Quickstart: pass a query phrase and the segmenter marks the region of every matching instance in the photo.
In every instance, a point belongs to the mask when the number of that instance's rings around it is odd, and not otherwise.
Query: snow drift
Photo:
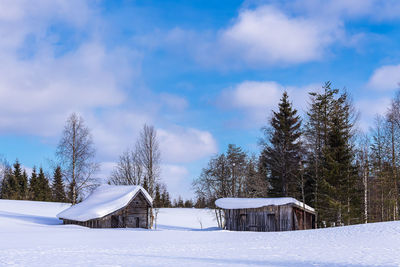
[[[164,266],[248,266],[305,267],[311,266],[332,267],[400,266],[400,222],[375,223],[324,229],[283,232],[235,232],[209,229],[215,225],[213,210],[197,209],[159,209],[157,230],[139,229],[94,229],[71,225],[64,225],[55,216],[69,204],[43,202],[0,200],[0,266]]]

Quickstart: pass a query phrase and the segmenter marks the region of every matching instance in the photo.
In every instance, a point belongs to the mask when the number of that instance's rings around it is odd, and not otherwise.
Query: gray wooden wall
[[[266,206],[261,208],[245,209],[225,209],[225,229],[237,231],[260,231],[264,232],[273,231],[286,231],[304,229],[313,229],[313,214],[306,212],[306,224],[303,223],[303,210],[288,204],[290,205],[274,206]]]

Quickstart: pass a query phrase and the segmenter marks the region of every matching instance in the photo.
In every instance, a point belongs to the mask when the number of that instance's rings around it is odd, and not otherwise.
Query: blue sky
[[[224,151],[229,143],[234,143],[253,153],[258,153],[257,141],[271,111],[276,105],[283,91],[287,90],[295,106],[303,113],[307,106],[307,92],[318,89],[326,81],[332,81],[335,87],[348,89],[361,116],[358,127],[367,131],[375,115],[384,113],[400,82],[400,1],[352,0],[324,1],[320,0],[270,1],[63,1],[38,0],[34,5],[28,0],[0,2],[0,59],[0,152],[10,163],[18,158],[26,168],[41,166],[48,168],[66,119],[71,112],[80,112],[91,130],[97,150],[97,158],[102,168],[98,176],[104,179],[108,176],[120,154],[128,147],[133,145],[143,123],[153,124],[157,128],[163,157],[162,178],[174,196],[191,197],[190,185],[213,154]]]

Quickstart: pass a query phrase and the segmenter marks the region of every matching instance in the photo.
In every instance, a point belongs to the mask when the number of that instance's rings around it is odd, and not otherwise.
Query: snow
[[[152,199],[148,193],[140,186],[124,186],[102,185],[97,188],[82,202],[68,208],[57,215],[58,218],[68,219],[78,221],[86,221],[92,219],[99,218],[109,214],[127,205],[132,198],[140,191],[144,194],[148,201],[152,204]]]
[[[62,225],[56,214],[69,206],[69,204],[21,201],[0,200],[0,266],[189,266],[193,267],[202,266],[301,266],[339,266],[400,266],[400,221],[301,231],[259,233],[261,232],[233,232],[217,229],[212,210],[196,209],[159,209],[157,230],[137,229],[93,229],[72,225]],[[202,230],[198,218],[204,223]]]
[[[212,229],[218,229],[216,223],[214,210],[204,209],[175,208],[161,208],[158,215],[157,220],[157,229],[182,230],[186,230],[190,231],[194,230],[205,229],[211,230]]]
[[[294,204],[298,206],[303,207],[303,203],[293,198],[289,197],[281,197],[279,198],[221,198],[216,200],[215,203],[218,207],[225,209],[239,209],[258,208],[266,206],[275,205],[279,205]],[[315,210],[309,206],[305,204],[305,209],[312,212],[315,212]]]

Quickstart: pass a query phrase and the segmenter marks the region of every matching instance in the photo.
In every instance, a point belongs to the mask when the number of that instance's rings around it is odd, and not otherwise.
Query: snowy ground
[[[216,229],[212,212],[206,210],[190,209],[160,209],[157,230],[111,229],[91,229],[70,225],[61,225],[55,215],[66,207],[66,204],[0,200],[0,266],[12,265],[19,266],[188,266],[325,266],[400,266],[400,222],[381,223],[326,229],[289,232],[262,233],[248,232],[229,232]]]

